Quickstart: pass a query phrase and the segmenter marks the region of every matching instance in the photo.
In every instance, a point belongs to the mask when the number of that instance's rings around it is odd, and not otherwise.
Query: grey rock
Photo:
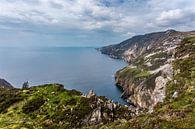
[[[10,88],[8,89],[13,88],[14,88],[11,84],[4,79],[0,79],[0,88]]]
[[[95,94],[93,90],[90,90],[86,97],[89,98],[93,96],[95,96]]]
[[[178,97],[178,93],[179,92],[175,91],[172,96],[174,98]]]
[[[92,124],[97,124],[101,122],[102,120],[101,111],[101,107],[98,107],[98,108],[94,110],[92,114],[89,122]]]

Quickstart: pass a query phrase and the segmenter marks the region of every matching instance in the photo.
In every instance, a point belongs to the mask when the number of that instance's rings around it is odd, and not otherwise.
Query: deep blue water
[[[4,78],[16,87],[21,87],[23,82],[29,80],[29,85],[36,85],[48,83],[59,83],[64,84],[66,89],[74,89],[79,90],[86,94],[91,89],[93,89],[97,95],[101,95],[118,102],[125,104],[124,100],[120,99],[121,92],[114,84],[114,80],[113,75],[117,70],[125,66],[125,62],[118,60],[112,59],[107,56],[100,53],[93,48],[76,48],[56,47],[34,48],[13,48],[4,47],[0,49],[0,78]]]

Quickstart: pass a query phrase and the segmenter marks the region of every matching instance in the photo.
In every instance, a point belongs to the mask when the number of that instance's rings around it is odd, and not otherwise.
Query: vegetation
[[[148,71],[137,68],[127,67],[123,68],[123,69],[119,71],[120,76],[123,77],[132,77],[139,78],[148,77],[150,74]]]
[[[187,37],[189,38],[185,38],[181,44],[177,49],[176,56],[179,57],[186,55],[189,55],[187,54],[192,55],[194,56],[195,52],[194,54],[195,46],[195,37]]]
[[[90,112],[91,109],[89,105],[89,99],[81,97],[81,93],[75,90],[69,91],[64,89],[62,85],[56,84],[49,84],[47,85],[39,86],[21,90],[11,89],[1,89],[0,97],[1,95],[0,106],[1,111],[0,118],[0,128],[20,128],[24,127],[29,128],[58,128],[62,127],[65,128],[72,127],[76,127],[81,126],[74,123],[77,123]]]
[[[23,128],[36,129],[54,129],[59,128],[64,129],[80,128],[88,125],[88,119],[92,114],[92,113],[97,107],[101,105],[101,113],[109,115],[109,112],[112,116],[102,117],[102,122],[105,124],[119,118],[130,118],[129,112],[127,107],[116,105],[115,110],[112,110],[105,106],[104,107],[105,103],[109,101],[104,97],[93,96],[89,98],[82,96],[81,92],[74,90],[66,90],[63,85],[57,84],[49,84],[45,85],[28,88],[22,89],[0,89],[0,128],[17,129]],[[100,100],[100,102],[96,101]],[[127,113],[127,115],[124,114]]]

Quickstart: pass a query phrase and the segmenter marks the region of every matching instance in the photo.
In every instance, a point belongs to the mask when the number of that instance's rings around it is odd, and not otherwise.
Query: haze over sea
[[[59,83],[64,84],[66,89],[75,89],[81,91],[86,94],[89,90],[93,89],[97,95],[105,96],[113,101],[125,104],[124,100],[120,98],[121,92],[115,85],[113,76],[115,72],[127,64],[121,60],[112,59],[107,56],[100,53],[93,48],[87,47],[33,47],[0,47],[0,74],[1,78],[4,78],[16,87],[21,87],[22,83],[28,80],[31,86],[43,84],[48,83]]]

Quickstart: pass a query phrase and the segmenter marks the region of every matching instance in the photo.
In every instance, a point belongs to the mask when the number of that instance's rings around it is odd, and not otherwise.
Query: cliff
[[[173,66],[173,62],[178,58],[175,53],[178,53],[177,49],[183,42],[187,42],[185,38],[187,37],[191,37],[195,36],[195,32],[191,31],[192,32],[180,32],[173,30],[169,30],[164,32],[159,32],[142,35],[133,37],[119,44],[105,47],[99,49],[103,54],[107,54],[113,57],[119,58],[123,59],[129,63],[129,65],[122,69],[116,72],[115,77],[116,85],[123,88],[123,92],[122,97],[125,99],[136,108],[145,109],[152,113],[154,107],[158,102],[162,102],[166,96],[166,87],[167,83],[173,79],[174,71]],[[185,58],[189,56],[189,52],[185,52],[180,58]]]
[[[139,70],[135,67],[129,66],[117,72],[116,76],[117,82],[124,88],[125,92],[129,91],[128,95],[129,101],[131,101],[137,106],[143,107],[147,108],[154,105],[152,109],[153,111],[149,113],[145,112],[139,113],[139,115],[127,121],[118,120],[109,124],[103,125],[101,129],[143,129],[179,129],[194,129],[195,127],[194,120],[195,122],[195,59],[195,37],[186,38],[182,41],[176,46],[174,55],[172,61],[166,63],[166,67],[161,67],[160,70],[156,70],[156,73],[152,72],[151,71],[149,75],[146,71]],[[167,74],[162,74],[165,72],[172,73],[170,78],[168,78]],[[169,69],[173,69],[170,71]]]

